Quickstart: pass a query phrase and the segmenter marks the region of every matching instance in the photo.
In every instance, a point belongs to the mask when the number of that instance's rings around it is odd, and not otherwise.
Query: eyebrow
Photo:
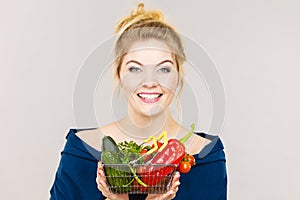
[[[141,66],[142,66],[144,65],[139,62],[135,60],[130,60],[127,62],[126,62],[125,66],[126,65],[132,62],[137,64]],[[156,65],[157,66],[158,66],[167,62],[171,63],[173,65],[174,64],[173,61],[169,60],[165,60],[161,62]]]

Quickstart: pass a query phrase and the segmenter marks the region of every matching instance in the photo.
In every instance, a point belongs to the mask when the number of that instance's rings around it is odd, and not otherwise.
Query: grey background
[[[186,35],[192,38],[204,47],[216,65],[222,77],[226,95],[226,117],[223,130],[220,135],[226,148],[229,183],[229,200],[268,199],[272,200],[291,199],[300,199],[299,182],[300,157],[299,153],[300,137],[300,129],[296,122],[300,119],[299,75],[300,71],[299,61],[300,43],[300,2],[291,0],[205,1],[175,1],[145,0],[146,8],[159,8],[164,12],[167,19]],[[20,1],[9,1],[1,0],[0,5],[0,89],[1,93],[0,116],[1,140],[0,199],[20,199],[37,200],[49,198],[49,190],[52,184],[68,129],[76,125],[73,120],[72,95],[74,84],[82,63],[95,46],[111,36],[116,21],[136,5],[137,1],[92,1],[64,0],[40,1],[36,0]]]

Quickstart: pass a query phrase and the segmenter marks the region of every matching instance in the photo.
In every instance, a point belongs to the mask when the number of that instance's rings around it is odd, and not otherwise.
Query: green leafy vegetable
[[[104,164],[109,164],[107,165],[109,166],[105,167],[105,172],[107,176],[108,183],[112,186],[116,187],[111,190],[122,192],[125,192],[129,190],[131,189],[125,186],[132,182],[131,173],[129,168],[124,168],[120,169],[113,167],[113,164],[120,164],[121,162],[121,158],[124,156],[120,154],[122,153],[115,142],[111,137],[107,136],[104,136],[102,140],[102,163]]]
[[[137,159],[139,157],[139,153],[141,152],[143,148],[142,145],[138,145],[136,142],[132,141],[126,142],[128,141],[126,141],[119,143],[118,146],[123,155],[120,159],[121,159],[122,164],[127,164],[131,161]]]
[[[136,169],[129,165],[119,165],[122,164],[128,164],[132,161],[137,159],[141,156],[142,149],[147,151],[153,147],[140,145],[133,141],[126,142],[128,141],[121,142],[117,145],[111,137],[105,136],[102,140],[102,160],[103,164],[106,164],[105,168],[105,172],[107,176],[107,179],[112,191],[119,193],[129,192],[131,189],[131,187],[126,187],[133,183],[134,179],[141,185],[145,187],[148,186],[142,182],[140,178],[137,174]],[[144,158],[139,160],[139,162],[144,163]]]

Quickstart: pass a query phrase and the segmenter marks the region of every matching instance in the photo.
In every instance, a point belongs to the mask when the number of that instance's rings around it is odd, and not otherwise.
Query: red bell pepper
[[[145,167],[146,168],[142,171],[146,171],[146,173],[143,173],[142,180],[147,186],[151,186],[155,185],[161,181],[174,170],[174,167],[168,166],[167,167],[163,167],[155,166],[157,164],[179,164],[180,162],[184,157],[186,153],[185,150],[186,150],[184,145],[185,141],[189,139],[189,137],[193,134],[194,130],[194,124],[191,125],[192,128],[187,135],[180,139],[172,139],[168,140],[168,143],[166,147],[154,157],[149,166]]]

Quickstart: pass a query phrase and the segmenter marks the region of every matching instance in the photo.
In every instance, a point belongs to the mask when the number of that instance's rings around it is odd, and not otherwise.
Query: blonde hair
[[[157,10],[153,10],[145,11],[144,7],[144,3],[139,3],[136,9],[131,11],[131,15],[127,16],[120,20],[115,29],[115,33],[118,37],[115,46],[115,63],[116,67],[115,74],[119,81],[120,79],[120,71],[124,55],[127,53],[132,43],[149,39],[156,39],[161,41],[165,43],[171,50],[175,58],[177,70],[179,74],[179,83],[182,89],[183,81],[182,79],[183,73],[182,65],[186,59],[181,39],[175,28],[166,22],[163,15],[161,11]]]

